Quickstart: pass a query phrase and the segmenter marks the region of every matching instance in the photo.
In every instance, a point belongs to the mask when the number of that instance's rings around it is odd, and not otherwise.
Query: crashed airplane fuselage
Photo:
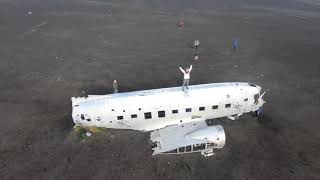
[[[244,113],[253,112],[258,111],[264,103],[262,98],[263,94],[260,94],[261,87],[250,83],[236,83],[215,83],[189,86],[189,90],[183,91],[178,87],[148,90],[121,93],[106,95],[90,95],[87,97],[72,97],[72,105],[73,109],[72,114],[73,120],[76,126],[92,126],[119,129],[130,129],[142,131],[151,131],[151,140],[155,143],[154,154],[171,153],[175,153],[200,152],[204,155],[213,155],[212,149],[221,148],[225,145],[225,135],[222,126],[208,126],[205,122],[206,119],[211,119],[223,117],[227,117],[231,119],[235,119]]]

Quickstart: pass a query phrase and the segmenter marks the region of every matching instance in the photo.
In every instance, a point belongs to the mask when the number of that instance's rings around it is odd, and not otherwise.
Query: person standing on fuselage
[[[190,68],[186,68],[184,71],[181,67],[179,67],[181,71],[184,75],[182,89],[184,92],[184,87],[186,87],[186,89],[190,89],[188,88],[190,77],[190,73],[192,69],[192,65],[191,64]]]

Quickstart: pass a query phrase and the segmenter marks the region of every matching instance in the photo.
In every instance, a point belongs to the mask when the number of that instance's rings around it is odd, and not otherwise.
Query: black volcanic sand
[[[319,129],[320,79],[320,2],[315,0],[299,0],[295,1],[283,0],[242,0],[219,1],[215,0],[194,1],[188,0],[171,0],[161,1],[149,0],[115,1],[89,0],[34,0],[30,1],[16,0],[0,0],[0,138],[0,179],[147,179],[220,179],[251,180],[320,179],[320,136]],[[71,96],[80,96],[82,91],[86,91],[90,94],[101,94],[112,93],[112,79],[118,79],[120,92],[146,89],[179,86],[182,81],[182,73],[178,70],[179,66],[186,67],[192,64],[191,84],[233,81],[247,81],[256,83],[267,90],[263,117],[258,120],[245,115],[238,121],[224,120],[215,120],[215,123],[224,125],[227,137],[226,147],[207,159],[199,154],[172,156],[152,156],[148,133],[120,130],[108,130],[81,141],[73,130],[73,123],[71,117]],[[194,39],[200,39],[199,62],[193,62],[194,51],[191,47]],[[235,55],[232,51],[232,42],[235,38],[239,40],[241,50]],[[185,19],[185,27],[180,31],[176,25],[179,18]]]

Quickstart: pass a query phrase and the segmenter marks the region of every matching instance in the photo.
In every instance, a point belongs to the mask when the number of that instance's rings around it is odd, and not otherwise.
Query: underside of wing
[[[220,149],[224,147],[226,139],[224,130],[222,125],[208,126],[204,119],[201,121],[199,121],[170,126],[151,132],[150,139],[154,144],[153,151],[153,155],[162,154],[180,154],[197,152],[201,152],[202,155],[207,156],[213,155],[214,149]]]

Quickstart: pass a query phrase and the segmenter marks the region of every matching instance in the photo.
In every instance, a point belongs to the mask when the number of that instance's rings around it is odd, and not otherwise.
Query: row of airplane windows
[[[160,118],[164,118],[166,116],[166,112],[164,111],[158,111],[158,117]],[[144,118],[147,119],[151,119],[152,117],[152,113],[150,112],[145,112],[144,114]],[[185,110],[187,113],[192,112],[192,108],[186,108]],[[180,112],[177,110],[172,110],[172,114],[177,114]],[[229,103],[227,104],[225,104],[225,108],[230,108],[231,106],[231,104]],[[205,111],[205,107],[199,107],[199,111]],[[123,120],[123,116],[117,116],[117,120]],[[214,105],[213,104],[212,109],[218,109],[218,105]],[[132,113],[131,118],[137,118],[137,114],[133,114]]]
[[[152,117],[152,116],[151,112],[146,112],[145,114],[144,112],[145,119],[151,119]],[[158,111],[158,117],[161,118],[165,117],[165,111]],[[225,108],[230,108],[231,106],[231,104],[229,103],[227,104],[225,104]],[[117,120],[123,120],[123,116],[117,116]],[[218,105],[214,105],[213,104],[212,109],[218,109]],[[205,107],[199,107],[199,111],[204,111],[205,109]],[[192,108],[186,108],[186,112],[191,112],[192,110]],[[177,114],[178,112],[178,110],[172,110],[172,114]],[[133,114],[132,113],[131,118],[137,118],[137,114]],[[81,114],[81,119],[84,120],[85,120],[85,118],[84,114]],[[97,120],[100,121],[101,119],[102,118],[98,117]],[[245,98],[244,101],[248,101],[248,98]],[[91,121],[90,117],[89,119],[88,117],[87,121]],[[139,112],[141,109],[142,108],[139,108]],[[114,111],[114,109],[111,110]],[[125,112],[125,110],[122,111]],[[77,116],[79,116],[78,114]],[[111,120],[110,122],[112,122]]]
[[[206,144],[204,143],[201,144],[189,145],[190,146],[182,147],[169,151],[163,153],[181,153],[190,152],[194,152],[206,149]],[[212,143],[208,143],[207,145],[208,147],[212,147],[214,144]]]

